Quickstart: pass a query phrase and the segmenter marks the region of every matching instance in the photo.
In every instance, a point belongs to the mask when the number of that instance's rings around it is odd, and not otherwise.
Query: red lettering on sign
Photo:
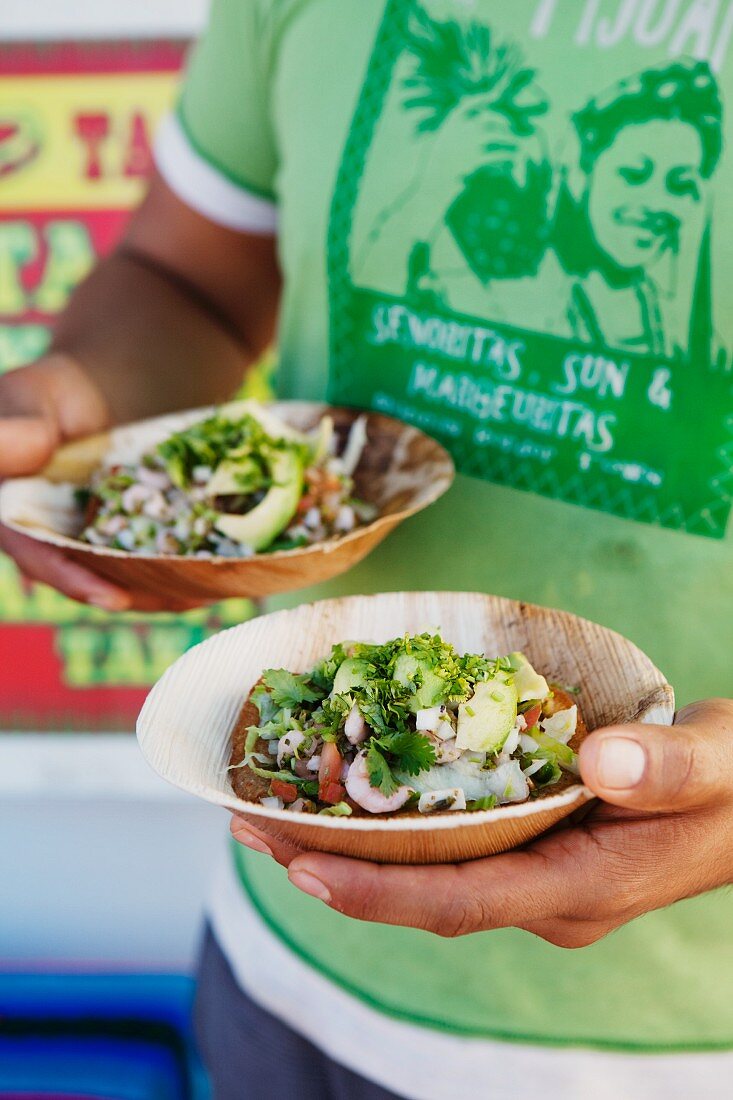
[[[94,114],[78,114],[75,119],[75,131],[86,147],[87,158],[84,169],[84,176],[88,179],[93,180],[100,179],[103,174],[101,155],[101,147],[109,132],[109,116],[105,113],[96,113]]]
[[[131,119],[129,136],[123,171],[124,176],[130,178],[144,178],[148,176],[151,167],[152,157],[148,126],[144,115],[140,112],[135,112]]]

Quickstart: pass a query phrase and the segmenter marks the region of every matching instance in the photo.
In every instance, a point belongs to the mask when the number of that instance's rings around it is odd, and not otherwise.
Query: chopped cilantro
[[[392,758],[394,766],[400,771],[404,771],[409,775],[416,775],[430,768],[436,761],[435,749],[427,737],[420,732],[407,730],[386,734],[374,742]]]
[[[385,757],[374,740],[369,745],[366,754],[366,764],[371,786],[378,789],[386,798],[398,791],[399,784],[393,776],[388,763]]]
[[[308,539],[304,536],[289,538],[278,537],[268,548],[268,552],[282,551],[296,549],[309,545]]]
[[[271,693],[275,706],[295,708],[298,704],[305,702],[319,701],[322,697],[322,693],[309,686],[308,677],[295,674],[284,669],[268,669],[263,674],[262,678],[265,686]]]
[[[290,440],[278,439],[269,436],[257,419],[247,414],[235,420],[217,413],[174,434],[158,445],[157,453],[165,464],[167,472],[174,484],[183,489],[189,487],[195,466],[206,466],[214,470],[224,460],[242,463],[242,491],[249,492],[268,486],[263,467],[258,471],[261,456],[278,449],[303,450],[302,446]]]
[[[310,675],[310,681],[326,694],[330,693],[337,670],[347,655],[343,644],[338,644],[333,646],[329,656],[316,664]]]

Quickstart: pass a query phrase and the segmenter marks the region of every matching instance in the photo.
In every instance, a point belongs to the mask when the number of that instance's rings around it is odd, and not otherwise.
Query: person
[[[281,396],[330,399],[397,412],[447,439],[462,471],[443,501],[408,522],[360,566],[337,581],[289,599],[402,587],[483,590],[573,610],[630,635],[666,672],[683,706],[673,728],[632,725],[595,731],[581,750],[581,776],[599,799],[588,816],[515,852],[451,867],[388,867],[293,851],[237,817],[233,844],[211,900],[196,1019],[216,1097],[444,1098],[448,1096],[670,1098],[728,1096],[733,1044],[731,923],[733,867],[733,677],[729,655],[733,541],[726,534],[731,498],[731,378],[699,343],[694,372],[675,358],[620,350],[606,332],[597,346],[505,324],[487,304],[462,313],[436,295],[419,307],[396,286],[394,265],[371,260],[368,279],[356,259],[365,231],[420,165],[426,209],[435,210],[432,179],[414,117],[449,117],[465,94],[491,94],[522,139],[528,115],[514,109],[531,83],[511,43],[521,42],[561,114],[621,78],[644,52],[647,67],[668,63],[661,31],[598,50],[587,30],[576,34],[577,6],[479,0],[215,0],[209,28],[192,56],[177,109],[157,141],[157,175],[118,248],[79,289],[59,322],[48,356],[0,380],[0,476],[36,471],[60,443],[119,421],[224,399],[277,331]],[[58,553],[6,530],[1,543],[27,576],[108,609],[163,606],[155,593],[121,591]],[[711,235],[711,262],[699,289],[720,313],[729,310],[733,276],[724,233]],[[722,226],[733,212],[730,166],[723,159],[710,182]],[[409,257],[426,222],[417,215],[394,243],[394,255]],[[670,128],[654,130],[654,164],[669,155]],[[622,248],[626,228],[608,220],[606,249]],[[729,58],[719,73],[724,101],[733,89]],[[420,10],[421,55],[413,49],[415,8]]]
[[[434,301],[461,313],[487,312],[494,318],[594,344],[668,356],[690,356],[691,334],[702,324],[713,342],[711,303],[695,294],[697,279],[708,259],[708,225],[712,216],[710,184],[722,152],[722,107],[717,81],[706,61],[681,58],[618,80],[570,115],[574,139],[555,164],[549,147],[553,120],[534,73],[516,63],[516,75],[528,74],[512,112],[496,95],[466,91],[452,111],[421,136],[436,208],[428,212],[418,183],[386,203],[356,254],[360,277],[370,279],[372,266],[378,271],[397,240],[409,240],[416,209],[425,220],[424,239],[416,243],[403,266],[407,295],[426,303]]]

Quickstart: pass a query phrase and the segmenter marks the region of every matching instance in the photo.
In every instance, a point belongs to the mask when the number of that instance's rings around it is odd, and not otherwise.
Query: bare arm
[[[272,340],[280,284],[272,238],[239,233],[210,223],[179,201],[159,177],[134,217],[117,251],[81,285],[57,323],[53,347],[77,359],[114,410],[114,418],[122,421],[226,398],[239,387],[245,368]]]
[[[279,298],[280,281],[273,238],[241,233],[214,225],[182,204],[160,178],[156,178],[115,253],[97,266],[75,293],[57,323],[50,352],[36,363],[0,378],[0,477],[32,473],[43,465],[60,443],[104,428],[109,424],[221,400],[235,392],[246,368],[272,340]],[[66,560],[62,555],[7,531],[0,531],[0,543],[30,578],[47,581],[73,597],[112,606],[157,606],[147,595],[125,594]]]

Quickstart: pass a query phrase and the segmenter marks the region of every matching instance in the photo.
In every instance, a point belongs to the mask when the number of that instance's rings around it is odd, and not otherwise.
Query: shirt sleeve
[[[213,0],[208,27],[190,55],[177,106],[163,122],[156,138],[155,164],[166,182],[181,200],[211,221],[238,230],[266,234],[276,231],[275,180],[277,157],[270,112],[266,54],[258,0]]]

